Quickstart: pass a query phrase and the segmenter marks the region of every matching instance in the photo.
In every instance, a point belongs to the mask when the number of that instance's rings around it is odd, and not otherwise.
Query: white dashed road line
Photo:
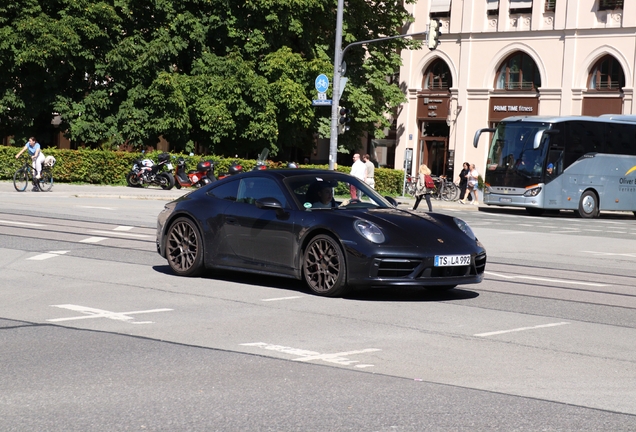
[[[598,287],[604,287],[609,285],[605,284],[568,280],[549,278],[544,278],[531,276],[519,275],[505,275],[488,271],[484,273],[490,276],[498,277],[506,279],[520,279],[537,281],[546,282],[580,285]]]
[[[476,334],[473,336],[478,337],[484,337],[503,334],[537,329],[546,328],[571,324],[568,322],[558,322],[560,323],[555,323],[540,325],[529,327],[525,327],[506,330],[496,331],[484,333]]]
[[[50,252],[37,255],[34,256],[26,259],[30,260],[43,260],[63,255],[69,252],[70,251],[50,251]]]

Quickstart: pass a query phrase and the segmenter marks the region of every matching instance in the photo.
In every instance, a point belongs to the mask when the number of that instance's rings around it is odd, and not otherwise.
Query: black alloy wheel
[[[345,279],[346,269],[344,255],[338,243],[331,237],[327,235],[318,235],[310,241],[305,250],[303,265],[303,274],[306,282],[309,287],[315,294],[323,296],[334,297],[343,295],[346,291]]]
[[[171,268],[177,275],[184,276],[196,276],[202,273],[204,269],[203,260],[203,246],[202,237],[198,229],[192,220],[182,217],[173,222],[167,233],[166,242],[166,257]]]

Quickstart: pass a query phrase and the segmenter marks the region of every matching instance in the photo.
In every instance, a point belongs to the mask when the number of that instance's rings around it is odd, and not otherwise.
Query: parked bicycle
[[[42,166],[42,171],[40,174],[40,179],[36,179],[34,170],[32,166],[32,161],[30,157],[25,159],[25,164],[16,171],[13,177],[13,183],[16,191],[21,192],[25,191],[30,181],[32,182],[34,191],[40,190],[46,192],[51,190],[53,183],[52,169],[55,163],[55,158],[51,156],[47,156]]]
[[[432,176],[433,180],[435,184],[435,188],[431,195],[434,198],[446,201],[455,201],[459,199],[460,191],[457,185],[455,185],[452,181],[447,179],[446,176]]]
[[[417,183],[417,176],[412,176],[407,174],[406,177],[405,185],[404,190],[405,190],[405,194],[409,194],[411,196],[415,196]]]

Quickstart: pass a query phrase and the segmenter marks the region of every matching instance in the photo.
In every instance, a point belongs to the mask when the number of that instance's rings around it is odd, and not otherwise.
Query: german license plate
[[[470,255],[448,255],[446,256],[435,256],[434,266],[438,267],[447,266],[463,266],[470,265],[471,259]]]
[[[511,203],[512,201],[512,199],[510,198],[500,198],[500,202]]]

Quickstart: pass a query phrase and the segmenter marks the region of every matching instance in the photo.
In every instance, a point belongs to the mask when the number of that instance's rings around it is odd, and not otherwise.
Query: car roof
[[[296,169],[277,169],[255,170],[241,173],[231,177],[237,177],[266,176],[276,177],[282,180],[286,178],[301,176],[328,176],[349,177],[349,174],[339,172],[334,170],[316,169],[305,169],[300,168]]]

